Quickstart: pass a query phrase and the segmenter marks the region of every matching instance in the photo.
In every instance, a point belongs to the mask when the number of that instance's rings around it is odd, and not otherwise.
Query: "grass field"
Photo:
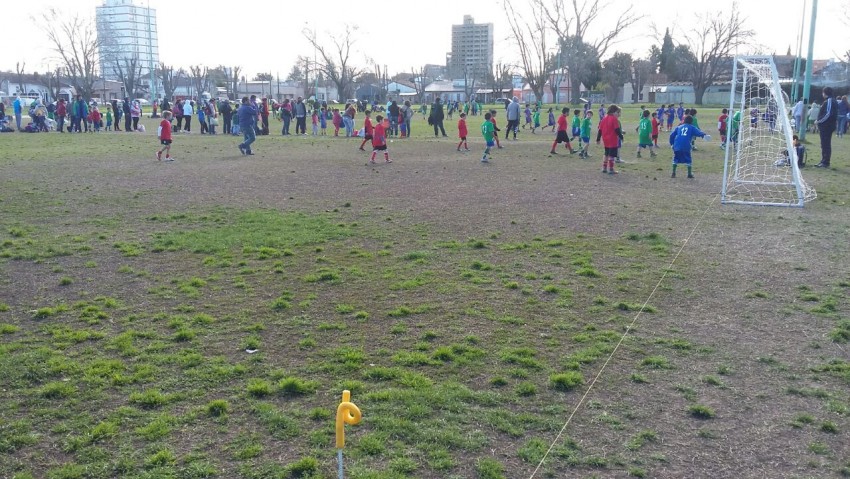
[[[350,478],[528,478],[555,441],[536,477],[850,477],[850,139],[835,139],[833,170],[805,169],[803,175],[820,197],[802,209],[720,206],[722,159],[717,137],[694,153],[696,179],[671,179],[668,147],[656,159],[634,159],[636,109],[622,115],[627,135],[619,176],[600,174],[600,148],[593,145],[591,160],[548,155],[553,135],[523,133],[482,166],[480,136],[472,133],[470,154],[455,153],[455,122],[447,122],[448,139],[434,139],[419,116],[412,138],[389,144],[394,164],[369,167],[356,139],[269,136],[257,139],[254,157],[240,156],[234,136],[175,135],[173,164],[154,161],[156,120],[146,120],[148,134],[0,134],[0,478],[335,478],[334,418],[344,388],[363,412],[363,422],[347,427],[346,468]],[[714,126],[717,110],[700,111],[704,126]],[[809,144],[809,165],[818,163],[819,149]],[[471,117],[469,132],[477,132],[481,117]]]

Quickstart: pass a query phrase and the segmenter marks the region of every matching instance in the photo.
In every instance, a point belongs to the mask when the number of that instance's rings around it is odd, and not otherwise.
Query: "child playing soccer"
[[[366,142],[372,140],[373,138],[374,131],[370,116],[372,112],[368,110],[365,112],[364,129],[364,139],[359,148],[360,151],[365,151],[364,146]]]
[[[683,124],[677,127],[670,135],[670,143],[673,148],[674,153],[671,178],[675,178],[677,166],[681,164],[687,165],[688,174],[688,178],[694,178],[692,171],[692,162],[691,153],[692,141],[697,137],[701,137],[708,141],[711,137],[702,132],[700,129],[693,125],[693,118],[690,116],[684,116]]]
[[[590,157],[588,153],[590,141],[590,133],[592,125],[592,118],[593,114],[592,110],[588,109],[585,113],[585,116],[582,122],[580,130],[581,137],[580,137],[583,147],[579,156],[585,159]]]
[[[641,158],[641,150],[644,148],[648,148],[650,152],[651,157],[655,157],[656,155],[653,149],[654,145],[651,139],[652,127],[650,117],[650,110],[644,110],[643,115],[640,121],[638,129],[639,137],[639,143],[637,149],[637,158]]]
[[[342,117],[340,113],[338,108],[334,108],[336,109],[333,109],[333,115],[332,122],[334,126],[335,130],[334,137],[339,136],[339,130],[342,123]]]
[[[481,131],[485,141],[486,146],[481,162],[485,163],[489,163],[488,155],[489,157],[491,147],[495,145],[494,138],[496,129],[493,122],[491,121],[492,117],[492,112],[485,113],[484,121],[481,127]]]
[[[105,131],[112,131],[112,124],[113,120],[111,106],[106,106],[106,124]]]
[[[573,139],[580,136],[580,130],[581,120],[579,116],[581,110],[575,109],[573,112],[573,116],[571,122],[571,131]]]
[[[557,121],[558,128],[555,141],[554,142],[551,149],[550,154],[557,154],[556,148],[559,143],[565,143],[565,147],[570,151],[570,154],[574,154],[576,151],[571,147],[569,135],[567,130],[568,124],[567,115],[570,109],[565,107]]]
[[[373,150],[369,163],[376,164],[375,159],[378,151],[383,151],[386,164],[387,163],[392,163],[387,150],[386,133],[386,129],[388,125],[386,125],[382,116],[378,115],[376,118],[376,125],[374,128],[372,140]]]
[[[619,155],[619,145],[623,138],[623,133],[620,125],[619,118],[621,110],[617,105],[613,104],[608,107],[606,116],[600,121],[596,140],[597,144],[602,140],[605,151],[603,159],[603,167],[602,172],[607,173],[612,175],[617,173],[614,168],[614,164]]]
[[[658,139],[660,128],[660,122],[658,118],[658,113],[653,111],[651,120],[652,126],[652,140],[655,148],[658,149],[659,147],[658,143]]]
[[[529,103],[526,103],[524,112],[525,116],[525,124],[523,124],[522,128],[525,129],[532,126],[532,114]]]
[[[699,125],[697,117],[697,109],[693,108],[695,109],[690,109],[690,115],[692,118],[692,125],[698,129],[699,129]],[[692,145],[692,150],[696,151],[698,149],[694,144],[696,138],[692,137],[691,141]]]
[[[549,108],[548,111],[548,119],[547,128],[551,128],[553,132],[555,131],[556,123],[555,114],[554,116],[553,108]]]
[[[159,126],[157,136],[163,146],[156,154],[157,161],[163,161],[162,157],[162,153],[165,152],[166,156],[164,161],[175,161],[170,155],[170,151],[172,142],[172,127],[171,123],[172,113],[169,109],[162,112],[162,120]]]
[[[727,140],[727,129],[728,113],[728,109],[724,108],[721,114],[718,119],[718,130],[720,135],[721,141],[720,148],[725,148]]]
[[[536,135],[536,129],[541,127],[540,126],[540,109],[539,107],[534,109],[533,116],[533,125],[531,132]]]
[[[319,118],[320,124],[320,132],[321,136],[326,136],[327,130],[327,113],[325,107],[321,107]]]
[[[671,131],[676,113],[676,111],[673,104],[670,104],[667,110],[667,111],[666,131]]]
[[[490,110],[490,121],[493,125],[495,133],[496,132],[495,139],[495,143],[498,150],[503,148],[500,144],[498,132],[502,131],[497,127],[496,114],[497,114],[496,110]]]
[[[468,147],[467,140],[468,130],[466,122],[466,113],[461,113],[460,118],[458,122],[458,134],[460,139],[459,143],[457,147],[457,151],[460,152],[461,150],[461,146],[464,146],[466,152],[470,151]]]

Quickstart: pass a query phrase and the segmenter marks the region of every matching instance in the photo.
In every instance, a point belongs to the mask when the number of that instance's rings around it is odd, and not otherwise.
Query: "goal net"
[[[721,199],[723,203],[786,206],[803,206],[805,202],[816,198],[815,190],[807,186],[801,175],[799,164],[805,156],[805,150],[794,146],[793,133],[787,108],[787,97],[781,90],[775,65],[770,56],[740,56],[735,58],[730,94],[729,117],[727,123],[728,139],[726,144],[723,186]]]

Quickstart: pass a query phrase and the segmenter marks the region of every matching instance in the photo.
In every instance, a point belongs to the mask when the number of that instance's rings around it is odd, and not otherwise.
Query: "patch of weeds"
[[[519,365],[531,369],[543,369],[543,364],[535,358],[537,352],[530,348],[513,348],[504,351],[501,353],[500,358],[504,363]]]
[[[515,388],[515,392],[518,396],[525,397],[532,396],[537,393],[537,388],[533,383],[529,382],[523,382],[518,384]]]
[[[123,242],[117,242],[113,244],[113,247],[119,250],[123,256],[128,257],[135,257],[141,255],[143,252],[141,245],[135,243]]]
[[[20,330],[21,329],[17,326],[11,324],[5,323],[0,323],[0,334],[5,334],[3,335],[12,334]]]
[[[230,408],[229,402],[225,400],[217,399],[219,400],[212,400],[205,406],[205,410],[208,416],[215,417],[221,417],[227,414]]]
[[[478,475],[478,479],[506,479],[505,470],[504,466],[497,460],[489,458],[481,458],[476,463],[475,468]]]
[[[747,298],[761,298],[766,299],[770,298],[770,294],[764,291],[756,290],[758,291],[752,291],[745,294],[746,299]]]
[[[421,352],[399,352],[392,357],[393,361],[403,366],[408,367],[435,365],[440,363],[433,360],[428,354]]]
[[[304,277],[303,280],[308,283],[325,282],[334,283],[338,283],[341,279],[339,272],[328,268],[321,268],[315,273],[309,274]]]
[[[788,394],[804,397],[813,397],[823,399],[827,399],[830,397],[830,393],[825,390],[817,388],[804,388],[793,386],[791,386],[785,389]]]
[[[313,338],[306,338],[301,340],[300,340],[298,344],[300,349],[312,349],[316,347],[317,345],[317,341]]]
[[[824,421],[821,425],[820,430],[823,432],[834,434],[838,433],[838,427],[834,422],[828,421]]]
[[[6,312],[10,310],[10,306],[8,304],[1,302],[0,303],[0,312]]]
[[[389,465],[389,469],[394,472],[408,476],[418,468],[418,463],[412,459],[405,457],[397,457],[390,460]]]
[[[487,248],[487,244],[485,241],[472,238],[471,238],[467,240],[467,246],[473,249],[483,249]]]
[[[249,395],[253,396],[258,398],[267,396],[272,394],[273,390],[272,385],[268,381],[257,378],[249,380],[247,387],[247,391]]]
[[[638,467],[634,466],[630,466],[628,470],[629,475],[634,477],[643,478],[647,477],[647,472],[645,469]]]
[[[88,476],[88,468],[74,463],[70,463],[50,469],[47,474],[47,479],[82,479]]]
[[[312,394],[318,389],[319,383],[316,381],[305,380],[297,377],[285,377],[278,382],[277,389],[279,394],[286,396],[290,396]]]
[[[156,441],[165,437],[170,434],[177,421],[175,417],[168,414],[163,414],[156,417],[146,425],[135,429],[135,432],[144,439],[148,441]]]
[[[724,365],[720,365],[717,370],[717,374],[727,376],[733,374],[733,370],[728,366]]]
[[[616,308],[622,311],[641,311],[645,313],[655,313],[658,311],[655,307],[648,304],[647,305],[631,303],[623,302],[619,302],[616,304]]]
[[[333,415],[331,411],[325,408],[314,408],[309,411],[308,416],[311,419],[315,421],[322,421],[329,420]]]
[[[416,307],[401,306],[388,312],[387,315],[390,317],[406,317],[412,315],[425,313],[431,310],[431,306],[425,305],[421,305]]]
[[[542,459],[548,448],[548,444],[542,440],[537,438],[533,438],[528,441],[519,448],[517,452],[519,457],[526,462],[534,464],[538,463]]]
[[[75,386],[69,383],[61,381],[54,381],[46,384],[41,387],[38,392],[41,397],[48,399],[61,399],[70,397],[76,393],[77,389]]]
[[[403,259],[409,261],[418,261],[423,262],[430,257],[430,253],[426,251],[413,251],[406,253],[403,257]]]
[[[575,273],[580,276],[593,278],[597,278],[602,276],[598,270],[591,266],[584,266],[575,271]]]
[[[653,369],[672,369],[672,366],[669,361],[666,357],[662,356],[655,355],[644,358],[641,363],[644,366]]]
[[[700,419],[710,419],[716,417],[716,412],[711,407],[704,405],[698,404],[694,404],[696,405],[691,405],[688,409],[689,414],[693,417]]]
[[[384,452],[385,447],[384,444],[386,442],[374,434],[369,434],[362,436],[355,447],[361,452],[369,456],[373,456],[378,455]]]
[[[830,339],[834,342],[839,343],[847,343],[850,339],[850,319],[843,319],[838,322],[833,330],[829,334]]]
[[[829,448],[826,444],[816,441],[809,444],[808,449],[813,453],[819,455],[825,455],[829,454]]]
[[[508,384],[508,380],[501,376],[496,376],[492,378],[491,377],[490,383],[492,386],[497,387],[502,387]]]
[[[155,408],[163,406],[170,402],[172,398],[170,395],[164,394],[155,389],[148,389],[144,391],[132,393],[129,398],[130,402],[138,405],[144,408]]]
[[[631,439],[626,445],[627,448],[631,450],[637,450],[639,449],[648,442],[657,442],[658,438],[657,433],[651,430],[643,430]]]
[[[347,304],[337,304],[335,308],[337,313],[342,314],[348,314],[354,312],[355,308],[353,305]]]
[[[278,439],[287,439],[297,437],[300,433],[297,422],[291,418],[291,414],[280,411],[270,404],[260,403],[255,406],[254,411],[259,417],[260,422],[266,427],[271,435]]]
[[[825,301],[811,310],[812,313],[828,315],[832,314],[837,312],[838,307],[836,299],[832,297],[828,297]]]
[[[319,462],[316,458],[308,456],[286,465],[284,469],[290,478],[305,478],[312,477],[319,472]]]
[[[291,307],[291,302],[293,297],[291,292],[284,291],[281,295],[270,303],[270,308],[276,311],[280,311],[288,309]]]
[[[174,465],[176,462],[176,456],[172,451],[166,448],[164,448],[159,450],[145,459],[145,465],[147,468],[151,468]]]
[[[550,376],[550,382],[553,388],[563,391],[569,391],[583,384],[584,382],[584,377],[580,372],[574,371],[570,371],[565,373],[554,374]]]
[[[705,376],[702,378],[703,382],[709,385],[716,386],[720,386],[722,387],[724,385],[722,381],[718,378],[715,376],[708,375],[710,376]]]
[[[650,383],[649,382],[648,378],[644,375],[636,373],[633,373],[630,378],[633,382],[640,384]]]

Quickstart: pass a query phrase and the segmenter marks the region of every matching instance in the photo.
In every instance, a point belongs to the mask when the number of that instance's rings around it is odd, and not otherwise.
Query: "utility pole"
[[[813,65],[813,53],[815,33],[817,12],[817,0],[813,0],[810,28],[807,62],[803,90],[803,98],[809,99],[809,105],[813,101],[810,97],[811,82]],[[806,128],[799,128],[800,141],[805,141],[806,132]],[[808,109],[807,106],[804,110],[804,117],[807,124]]]

